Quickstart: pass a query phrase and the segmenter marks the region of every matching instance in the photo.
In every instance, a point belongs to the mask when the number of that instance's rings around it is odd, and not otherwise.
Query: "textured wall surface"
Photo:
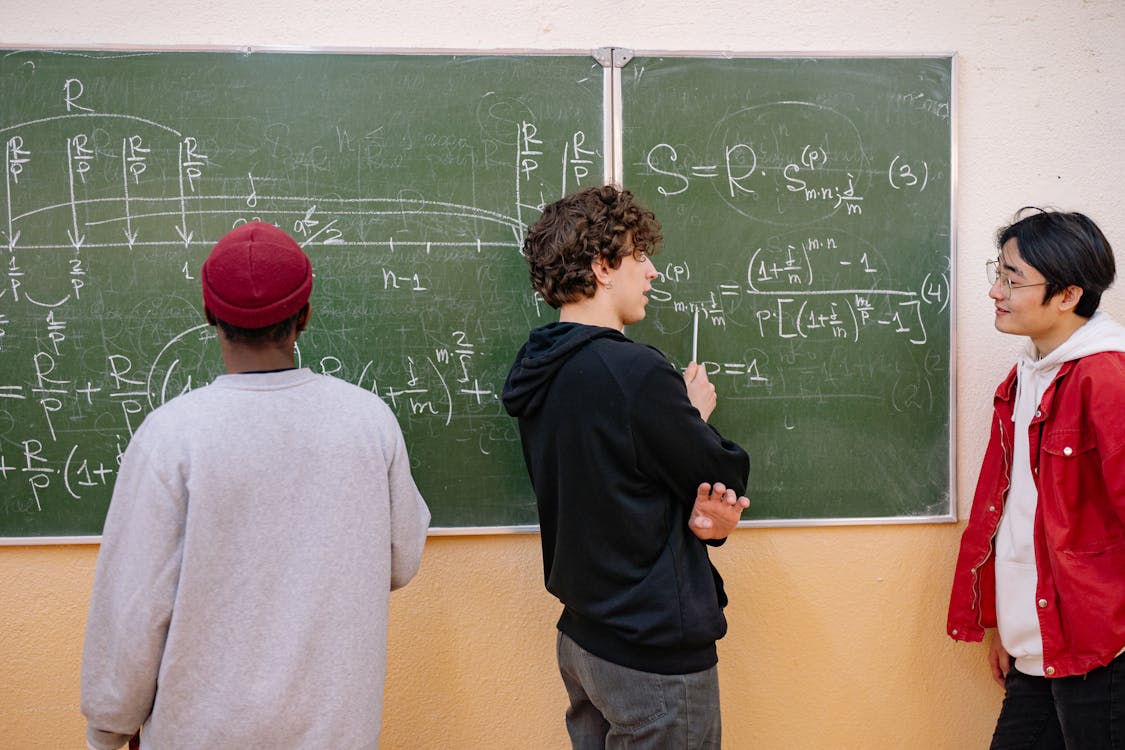
[[[152,46],[271,45],[323,47],[578,50],[613,45],[641,50],[791,52],[956,52],[958,56],[956,448],[960,511],[965,515],[987,431],[989,394],[1012,362],[1019,341],[995,332],[981,264],[995,254],[991,236],[1021,205],[1049,205],[1088,212],[1120,248],[1125,248],[1123,200],[1125,95],[1125,10],[1118,0],[996,0],[807,2],[519,0],[507,3],[430,2],[326,0],[316,3],[214,2],[148,6],[141,12],[118,0],[81,5],[55,0],[26,3],[3,0],[0,47],[109,45]],[[766,750],[960,750],[986,746],[1001,696],[987,674],[982,647],[954,644],[944,636],[945,603],[961,524],[741,530],[713,557],[729,582],[731,629],[720,650],[726,748]],[[542,589],[537,536],[431,538],[417,582],[393,596],[391,666],[382,746],[395,750],[564,748],[564,692],[554,670],[554,602]],[[7,747],[82,749],[83,723],[77,709],[81,640],[96,548],[78,547],[0,547],[0,722]],[[1103,306],[1125,320],[1125,293],[1111,289]]]

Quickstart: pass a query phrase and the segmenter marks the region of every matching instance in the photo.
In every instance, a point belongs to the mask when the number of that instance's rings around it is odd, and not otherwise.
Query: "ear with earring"
[[[600,257],[592,263],[592,268],[596,283],[607,290],[614,290],[614,270],[604,258]]]
[[[596,282],[608,290],[612,290],[614,285],[614,281],[610,272],[610,268],[604,260],[600,260],[593,263],[593,270]]]

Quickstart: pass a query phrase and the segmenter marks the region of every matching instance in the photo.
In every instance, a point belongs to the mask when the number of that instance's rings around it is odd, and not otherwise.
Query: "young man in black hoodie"
[[[656,269],[649,257],[661,239],[655,215],[636,204],[631,193],[609,186],[586,189],[548,206],[526,237],[524,248],[534,289],[560,313],[560,321],[535,329],[519,353],[504,388],[503,402],[510,415],[518,417],[524,456],[538,502],[546,588],[565,605],[558,626],[558,663],[571,702],[566,717],[573,748],[720,748],[720,732],[716,641],[726,633],[723,581],[708,559],[707,545],[720,545],[750,502],[744,496],[750,463],[745,452],[705,423],[716,404],[715,390],[703,368],[691,362],[682,376],[659,351],[626,338],[623,327],[643,319]]]

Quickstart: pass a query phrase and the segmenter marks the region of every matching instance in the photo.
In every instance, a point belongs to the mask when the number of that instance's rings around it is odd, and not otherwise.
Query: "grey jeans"
[[[557,639],[559,669],[570,700],[566,722],[573,750],[719,750],[721,742],[721,723],[717,666],[702,672],[683,675],[666,675],[644,672],[617,665],[591,654],[560,632]]]

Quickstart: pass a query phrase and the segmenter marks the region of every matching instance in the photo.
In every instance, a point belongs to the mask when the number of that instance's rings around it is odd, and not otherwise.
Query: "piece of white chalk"
[[[699,319],[698,310],[695,310],[693,320],[692,352],[692,362],[698,362],[698,333]]]

